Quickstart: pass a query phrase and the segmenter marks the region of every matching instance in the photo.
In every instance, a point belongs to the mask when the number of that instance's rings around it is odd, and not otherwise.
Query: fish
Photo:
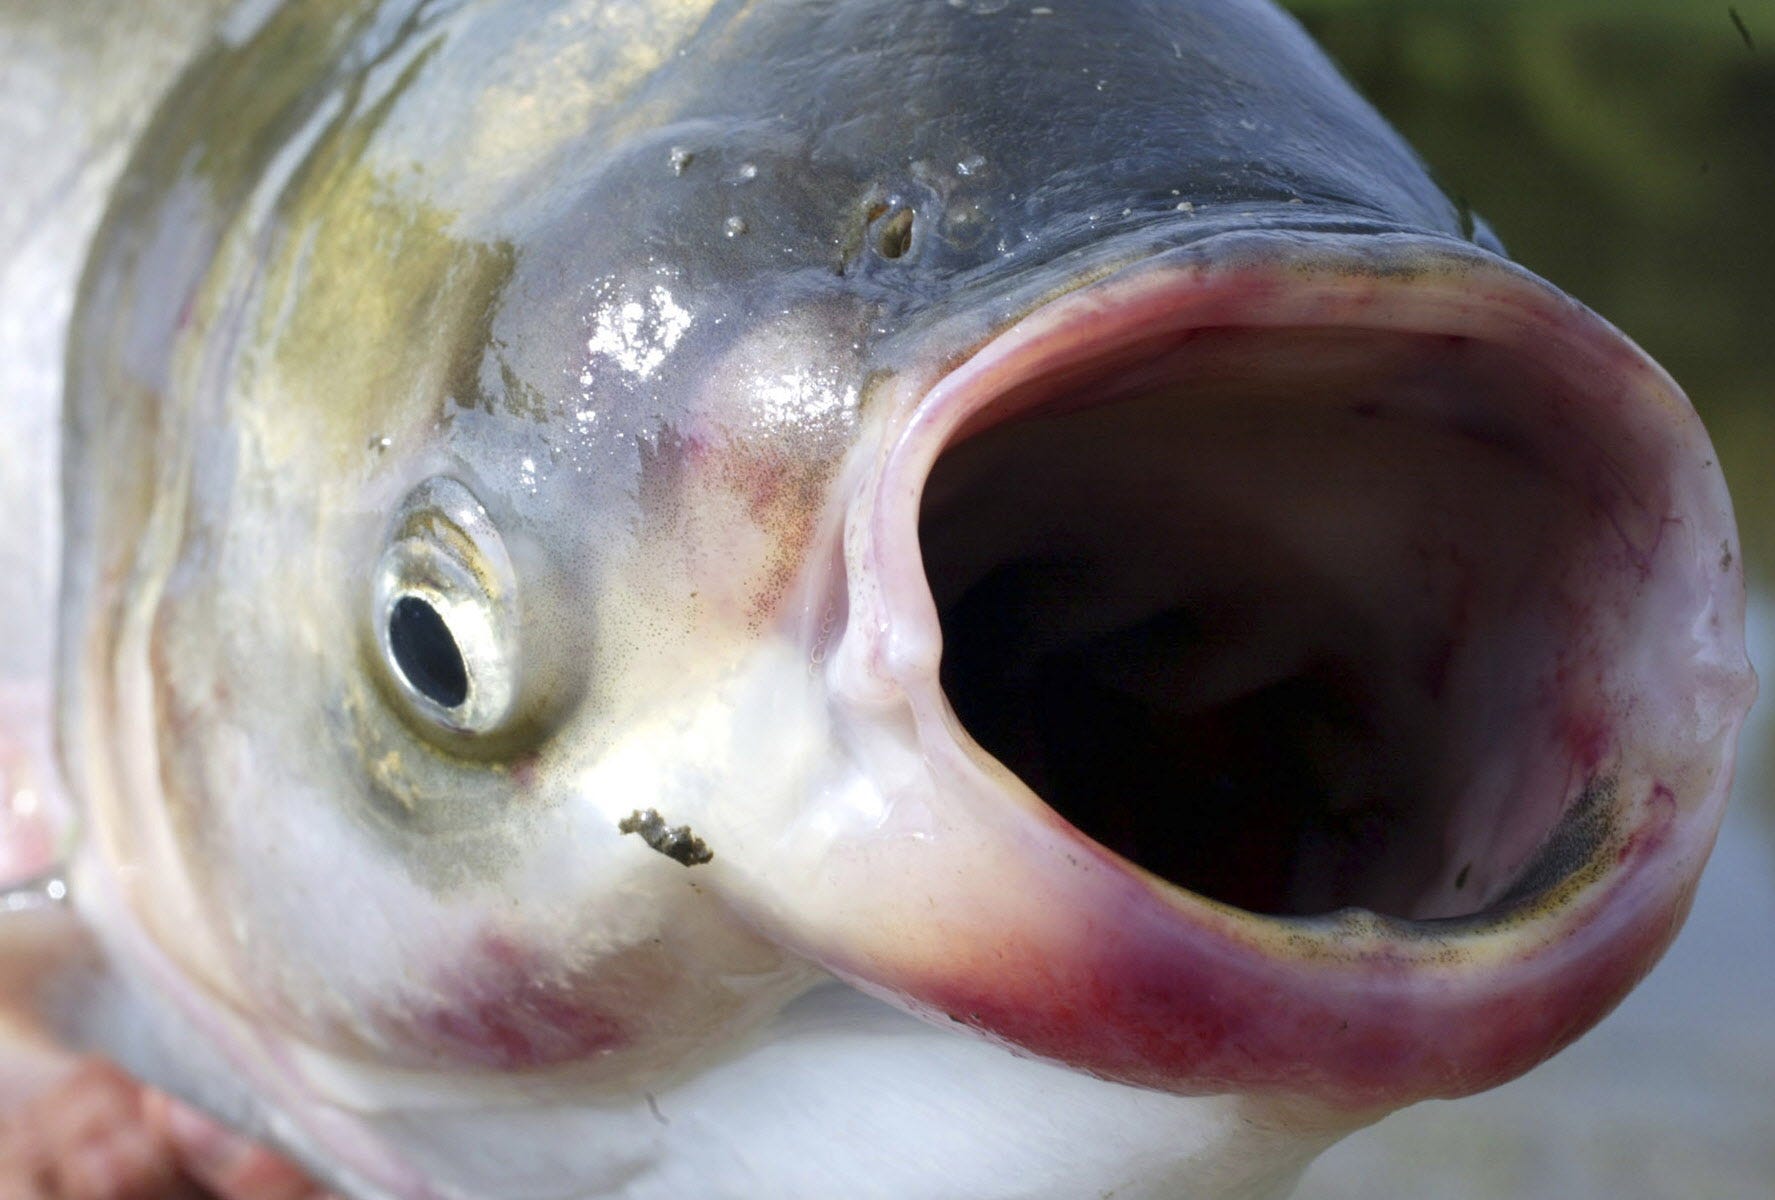
[[[1676,383],[1615,327],[1508,258],[1287,15],[1261,0],[749,0],[290,0],[231,9],[145,117],[100,142],[119,162],[63,329],[50,305],[7,309],[65,352],[52,428],[61,453],[54,529],[8,530],[9,554],[61,562],[38,676],[19,666],[0,705],[8,796],[0,991],[9,1026],[107,1057],[282,1150],[349,1197],[1281,1197],[1322,1148],[1405,1104],[1484,1091],[1545,1061],[1614,1007],[1675,937],[1716,834],[1754,681],[1743,651],[1744,587],[1730,500],[1705,431]]]

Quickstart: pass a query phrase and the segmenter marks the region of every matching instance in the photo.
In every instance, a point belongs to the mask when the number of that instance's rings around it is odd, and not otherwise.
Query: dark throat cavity
[[[1108,848],[1183,888],[1256,913],[1306,915],[1355,906],[1409,919],[1468,915],[1505,895],[1586,784],[1567,737],[1574,701],[1559,689],[1584,648],[1605,642],[1593,628],[1621,574],[1607,516],[1588,481],[1598,452],[1582,432],[1544,418],[1557,386],[1499,348],[1463,339],[1356,330],[1208,330],[1107,358],[1028,403],[1006,396],[1004,418],[946,449],[927,481],[919,534],[944,633],[942,688],[966,732],[1065,819]]]

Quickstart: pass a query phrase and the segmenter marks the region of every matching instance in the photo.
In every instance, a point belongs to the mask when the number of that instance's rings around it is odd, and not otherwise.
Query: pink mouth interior
[[[1610,405],[1505,345],[1464,337],[1330,327],[1195,329],[1124,347],[1020,385],[976,413],[940,455],[925,487],[919,537],[943,632],[942,687],[971,736],[1083,833],[1174,884],[1256,913],[1314,915],[1354,905],[1407,919],[1472,915],[1504,900],[1609,755],[1630,686],[1615,687],[1611,662],[1657,618],[1640,599],[1671,498],[1652,453],[1621,432]]]

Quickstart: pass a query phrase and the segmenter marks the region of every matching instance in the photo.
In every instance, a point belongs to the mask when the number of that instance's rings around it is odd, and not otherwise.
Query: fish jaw
[[[691,1193],[717,1200],[844,1195],[885,1200],[962,1195],[990,1198],[1091,1193],[1113,1187],[1118,1195],[1159,1200],[1185,1193],[1234,1200],[1281,1200],[1314,1157],[1344,1133],[1378,1115],[1241,1095],[1181,1096],[1109,1082],[925,1022],[834,981],[800,997],[736,1047],[661,1078],[639,1093],[545,1073],[407,1069],[335,1054],[279,1032],[255,1015],[218,1002],[138,924],[105,864],[83,858],[75,873],[84,918],[102,941],[102,954],[87,948],[78,975],[64,971],[59,986],[59,1033],[71,1043],[100,1046],[131,1070],[287,1153],[337,1195],[407,1200],[500,1195],[526,1200],[598,1195],[664,1200]],[[860,1140],[833,1133],[868,1129]]]
[[[1444,238],[1270,234],[1227,235],[1149,260],[1042,305],[998,337],[967,345],[968,330],[920,361],[962,365],[902,373],[874,440],[859,449],[843,531],[842,632],[818,641],[835,755],[798,818],[757,853],[732,829],[725,890],[760,927],[857,986],[921,1015],[1105,1078],[1173,1092],[1294,1095],[1352,1114],[1488,1089],[1532,1067],[1598,1021],[1650,968],[1681,924],[1723,813],[1736,734],[1755,688],[1743,651],[1743,589],[1730,503],[1704,431],[1675,384],[1623,336],[1558,291],[1488,253]],[[1154,638],[1086,661],[1145,702],[1117,720],[1228,710],[1256,694],[1255,712],[1210,720],[1206,736],[1246,760],[1306,754],[1306,774],[1332,782],[1331,810],[1192,818],[1186,805],[1215,799],[1185,775],[1195,751],[1175,747],[1174,816],[1071,783],[1029,743],[1038,724],[1015,705],[1045,701],[1072,719],[1090,715],[1064,694],[1093,680],[992,698],[1041,649],[1055,652],[1196,604],[1196,667],[1152,672]],[[1306,734],[1369,743],[1372,757],[1337,777],[1334,750],[1291,750],[1286,727],[1299,713],[1275,685],[1330,678]],[[1086,456],[1119,406],[1131,422],[1089,486],[1126,489],[1081,518],[1060,466]],[[1046,577],[983,618],[956,615],[1004,563],[1038,566]],[[1180,492],[1191,502],[1244,504],[1256,520],[1183,519],[1177,535],[1135,510]],[[944,657],[989,644],[993,634],[1034,649],[990,660],[973,679],[944,672]],[[1418,761],[1418,738],[1434,749],[1390,798],[1368,796],[1397,760]],[[1211,654],[1221,620],[1256,648]],[[1279,607],[1274,629],[1229,620]],[[1316,436],[1291,442],[1273,423],[1294,419]],[[1354,437],[1348,454],[1316,433]],[[976,738],[970,720],[1009,726]]]

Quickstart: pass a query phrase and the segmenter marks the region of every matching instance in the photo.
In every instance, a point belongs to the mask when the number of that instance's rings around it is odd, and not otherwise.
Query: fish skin
[[[61,732],[72,789],[87,806],[78,895],[124,972],[96,983],[70,1031],[293,1149],[352,1194],[475,1195],[533,1162],[511,1194],[854,1194],[860,1159],[789,1150],[841,1096],[885,1122],[912,1089],[846,1097],[845,1069],[891,1070],[853,1032],[905,1040],[894,1061],[1013,1081],[968,1111],[987,1140],[932,1172],[870,1162],[883,1195],[942,1194],[972,1168],[974,1196],[1127,1184],[1131,1194],[1271,1195],[1330,1137],[1379,1114],[1290,1101],[1173,1097],[1096,1081],[917,1024],[830,985],[791,1001],[823,976],[695,884],[723,878],[743,828],[688,873],[616,832],[639,784],[667,823],[707,831],[697,793],[732,781],[732,751],[705,753],[710,721],[750,700],[820,723],[758,657],[799,653],[829,596],[808,591],[807,558],[832,542],[834,502],[900,380],[960,358],[1042,302],[1121,266],[1239,229],[1353,235],[1403,230],[1460,241],[1471,234],[1407,149],[1283,15],[1256,3],[1050,5],[1044,14],[986,4],[331,4],[289,4],[238,22],[182,79],[141,142],[88,269],[70,364]],[[440,471],[466,479],[501,527],[526,586],[524,631],[547,649],[496,752],[433,760],[364,659],[361,585],[401,497]],[[1132,1135],[1068,1166],[1033,1150],[1044,1094]],[[730,1131],[770,1069],[815,1083],[777,1130]],[[817,758],[795,737],[747,743],[754,773],[802,782]],[[685,1063],[714,1062],[694,1078],[660,1085],[660,1107],[694,1127],[663,1135],[631,1091]],[[595,1163],[537,1145],[525,1123],[601,1148]],[[785,1177],[762,1178],[735,1144],[768,1147]],[[608,804],[578,804],[589,777],[625,790]],[[278,1032],[270,1040],[214,1005],[218,997]],[[266,613],[289,623],[277,647],[258,638]],[[678,779],[651,778],[662,755],[687,763]],[[251,802],[275,778],[283,812]],[[905,252],[891,220],[914,213]],[[316,1050],[292,1068],[287,1037]],[[500,1076],[544,1072],[513,1093]]]

